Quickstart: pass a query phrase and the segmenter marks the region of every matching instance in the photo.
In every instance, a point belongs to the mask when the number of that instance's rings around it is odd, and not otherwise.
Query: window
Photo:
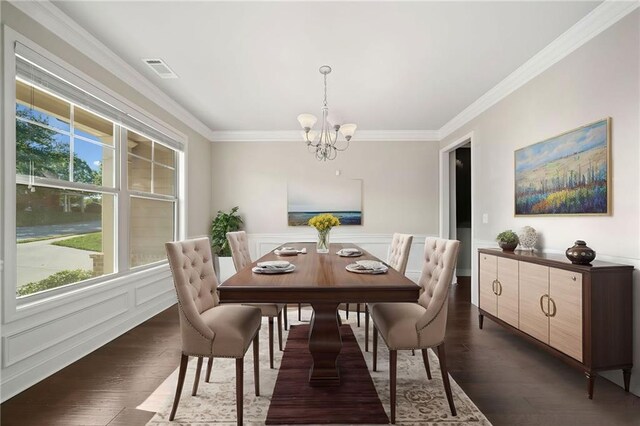
[[[164,146],[132,131],[127,131],[128,165],[128,187],[131,192],[130,211],[130,263],[132,267],[143,265],[165,259],[164,242],[172,240],[175,227],[176,195],[176,151]]]
[[[17,65],[15,114],[16,144],[16,191],[17,297],[20,298],[111,274],[124,273],[133,268],[166,260],[163,243],[175,239],[177,231],[179,159],[182,154],[181,145],[167,136],[46,71],[20,56],[15,56]],[[128,241],[119,241],[117,236],[128,235]]]

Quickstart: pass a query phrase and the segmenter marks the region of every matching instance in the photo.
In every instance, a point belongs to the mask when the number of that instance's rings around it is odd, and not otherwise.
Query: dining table
[[[340,377],[338,359],[342,346],[338,309],[340,303],[403,302],[417,302],[419,295],[419,286],[399,272],[389,267],[387,273],[371,274],[350,272],[346,270],[346,266],[360,260],[371,260],[383,262],[365,250],[353,244],[332,243],[328,253],[316,253],[316,243],[289,242],[282,245],[296,249],[298,253],[293,256],[278,256],[274,250],[266,254],[225,281],[218,288],[221,303],[301,303],[310,304],[313,310],[308,341],[312,364],[309,375],[309,385],[314,386],[340,386]],[[296,266],[291,273],[274,274],[258,274],[252,270],[259,262],[285,260]],[[336,254],[343,248],[358,248],[363,255],[357,257],[343,257]]]

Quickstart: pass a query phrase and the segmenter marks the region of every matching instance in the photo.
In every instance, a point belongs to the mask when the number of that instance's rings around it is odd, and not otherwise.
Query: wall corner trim
[[[216,131],[212,132],[212,142],[290,142],[303,143],[303,130],[282,130],[280,131]],[[406,142],[412,141],[435,142],[440,142],[440,136],[438,130],[359,130],[351,141],[355,143],[360,142],[383,141]]]

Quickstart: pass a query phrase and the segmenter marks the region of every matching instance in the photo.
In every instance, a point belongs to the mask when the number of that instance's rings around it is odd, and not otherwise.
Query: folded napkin
[[[361,251],[355,248],[345,248],[340,250],[335,254],[337,254],[341,256],[347,256],[347,257],[351,256],[355,257],[363,254]]]
[[[360,251],[359,249],[355,248],[344,248],[340,250],[340,251],[347,254],[350,253],[359,253]]]
[[[279,270],[286,269],[290,267],[291,263],[287,261],[267,261],[265,262],[259,262],[257,265],[258,268],[264,269],[275,270]]]
[[[306,254],[307,252],[306,248],[300,249],[302,250],[297,250],[296,248],[290,247],[284,247],[274,250],[275,255],[285,254],[283,255],[300,254]]]
[[[365,270],[380,270],[388,268],[381,262],[372,260],[359,260],[361,261],[356,261],[355,266],[356,264],[356,269]]]

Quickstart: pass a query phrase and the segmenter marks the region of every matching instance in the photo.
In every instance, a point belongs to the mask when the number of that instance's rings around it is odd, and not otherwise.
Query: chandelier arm
[[[349,146],[350,141],[347,140],[346,142],[346,146],[344,148],[340,148],[336,147],[336,150],[342,152],[347,150]]]

